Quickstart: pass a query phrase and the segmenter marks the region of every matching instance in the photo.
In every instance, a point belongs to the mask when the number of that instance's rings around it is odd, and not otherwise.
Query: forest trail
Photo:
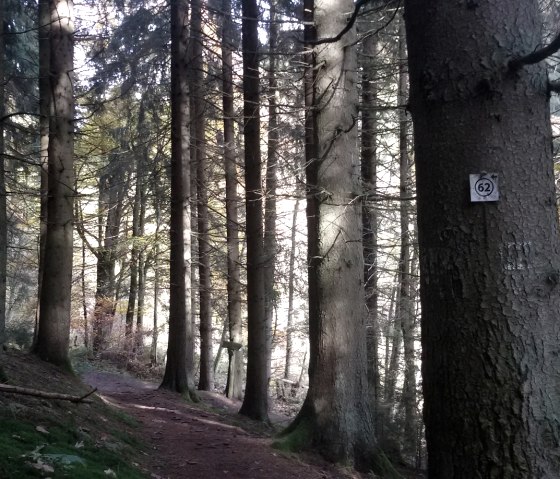
[[[361,477],[347,470],[340,470],[315,458],[312,464],[303,463],[301,459],[288,457],[271,448],[271,439],[265,434],[259,433],[257,424],[236,414],[241,404],[214,393],[201,392],[202,405],[186,403],[178,394],[157,389],[157,384],[110,372],[91,371],[83,375],[84,382],[98,389],[98,394],[104,401],[134,417],[141,424],[137,432],[147,449],[145,465],[154,479],[203,479],[228,478],[251,479],[287,479],[291,478],[312,479],[325,479]],[[287,420],[279,416],[273,416],[273,421]]]

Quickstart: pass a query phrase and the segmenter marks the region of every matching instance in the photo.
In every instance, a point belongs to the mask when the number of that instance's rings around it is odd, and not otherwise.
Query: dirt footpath
[[[186,403],[178,394],[157,390],[157,385],[119,374],[104,372],[88,372],[82,377],[85,383],[98,388],[99,395],[108,403],[124,411],[136,419],[141,425],[138,432],[141,439],[151,452],[146,455],[145,465],[153,479],[203,479],[228,478],[251,479],[325,479],[361,477],[350,472],[342,471],[327,463],[315,459],[315,464],[307,464],[296,458],[288,457],[270,447],[271,439],[264,434],[257,433],[258,427],[251,421],[236,414],[240,406],[238,402],[229,400],[221,395],[210,393],[201,393],[203,404],[209,405],[212,409]],[[230,424],[247,424],[247,429]],[[282,420],[279,416],[272,420]]]

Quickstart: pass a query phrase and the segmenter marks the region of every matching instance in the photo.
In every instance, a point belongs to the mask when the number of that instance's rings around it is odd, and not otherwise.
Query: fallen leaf
[[[111,469],[106,469],[105,471],[104,469],[104,474],[109,477],[113,477],[116,478],[117,476],[117,474]]]
[[[49,434],[49,432],[42,426],[36,426],[36,431],[37,431],[44,434]]]

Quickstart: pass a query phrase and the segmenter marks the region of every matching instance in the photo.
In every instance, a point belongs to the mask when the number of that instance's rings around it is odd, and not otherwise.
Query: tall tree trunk
[[[295,203],[292,218],[291,243],[288,277],[288,308],[286,332],[286,352],[284,374],[284,379],[290,379],[291,367],[293,343],[294,302],[295,278],[295,263],[296,245],[297,219],[299,207],[299,197]]]
[[[410,228],[412,219],[411,214],[411,205],[410,160],[408,152],[408,119],[406,109],[408,84],[404,22],[402,19],[399,26],[399,45],[398,52],[399,72],[397,101],[399,112],[400,214],[401,249],[399,263],[400,304],[399,309],[400,314],[398,318],[402,332],[404,355],[404,381],[401,401],[404,409],[403,446],[403,452],[410,463],[414,463],[417,439],[416,388],[415,319],[414,296],[412,285],[412,241]]]
[[[5,340],[6,312],[6,297],[7,285],[6,281],[7,273],[7,245],[8,241],[7,232],[8,227],[7,206],[7,195],[5,178],[4,133],[4,125],[3,120],[0,123],[0,361]],[[5,115],[5,73],[6,63],[4,33],[5,7],[5,0],[0,0],[0,119]],[[4,375],[2,371],[0,362],[0,377],[2,379]]]
[[[223,21],[222,46],[223,101],[224,154],[226,193],[227,251],[227,262],[228,278],[227,282],[229,342],[241,345],[242,337],[241,297],[238,208],[240,202],[237,190],[237,168],[235,156],[235,145],[233,89],[232,49],[231,45],[232,37],[231,0],[222,0]],[[228,348],[229,359],[226,392],[227,398],[242,399],[243,354],[241,348]]]
[[[542,21],[537,0],[465,2],[405,0],[411,93],[410,104],[414,125],[421,276],[424,412],[431,479],[496,477],[512,479],[558,477],[560,424],[559,378],[560,374],[560,288],[560,249],[552,155],[548,89],[545,65],[525,65],[511,61],[535,51],[542,42]],[[499,198],[494,202],[472,201],[469,193],[470,175],[496,173],[482,183],[491,187],[492,180],[499,180]]]
[[[39,221],[40,225],[39,234],[38,279],[38,298],[41,298],[41,287],[44,267],[45,247],[47,224],[48,173],[48,160],[49,126],[51,111],[50,63],[50,46],[49,33],[51,20],[49,6],[49,0],[39,0],[39,82],[39,107],[40,161],[40,212]],[[34,336],[34,343],[37,339],[39,314],[39,301],[38,300]]]
[[[154,204],[156,229],[155,234],[155,242],[153,256],[154,283],[153,302],[153,321],[152,340],[150,352],[150,362],[152,366],[156,365],[158,360],[157,353],[157,346],[159,333],[158,326],[159,285],[160,279],[159,239],[160,223],[161,219],[159,198],[155,197]],[[157,188],[156,186],[154,194],[157,195]]]
[[[197,186],[196,190],[197,198],[197,219],[199,290],[200,372],[198,390],[212,390],[214,385],[213,370],[212,328],[211,290],[209,227],[208,222],[208,200],[206,170],[206,114],[203,94],[204,86],[203,38],[202,29],[202,0],[192,0],[191,4],[192,66],[192,94],[193,110],[192,134],[194,145]]]
[[[264,229],[264,241],[263,245],[264,259],[264,283],[265,305],[265,317],[268,341],[267,378],[270,383],[271,370],[270,372],[273,337],[272,328],[275,305],[275,266],[277,253],[276,224],[277,215],[276,208],[277,175],[278,163],[278,142],[279,138],[278,129],[277,89],[276,68],[277,59],[276,54],[276,47],[278,39],[278,26],[276,16],[276,0],[271,0],[270,5],[269,50],[268,95],[268,143],[266,173]]]
[[[138,268],[139,272],[138,285],[138,301],[136,325],[136,332],[135,347],[139,353],[143,353],[144,341],[144,322],[145,296],[148,268],[145,247],[141,247],[138,256]],[[139,234],[142,239],[145,234],[146,212],[147,207],[146,184],[144,173],[138,178],[141,182],[140,199]],[[147,165],[148,155],[148,148],[144,145],[142,153],[142,169]]]
[[[263,212],[261,178],[260,129],[260,112],[258,33],[258,9],[256,0],[242,0],[242,12],[243,16],[242,27],[244,119],[246,209],[247,275],[247,301],[248,347],[247,374],[245,394],[240,413],[256,420],[268,421],[268,343],[265,311],[263,257]]]
[[[377,115],[378,91],[375,64],[375,59],[378,53],[378,35],[368,35],[364,41],[363,46],[362,98],[361,111],[362,126],[361,137],[361,173],[366,195],[362,210],[364,262],[364,278],[367,315],[367,330],[366,334],[367,344],[368,381],[374,420],[377,421],[380,385],[378,342],[379,338],[378,299],[378,287],[377,246],[378,226],[377,211],[374,201],[369,200],[377,194]]]
[[[171,0],[171,120],[172,124],[171,137],[171,209],[170,232],[170,287],[169,310],[169,335],[165,373],[160,388],[173,390],[194,397],[194,388],[192,374],[192,324],[190,320],[190,244],[185,231],[190,231],[190,210],[189,199],[190,191],[189,164],[190,160],[189,147],[189,134],[187,126],[189,115],[187,51],[188,41],[188,10],[189,2],[185,0]]]
[[[376,458],[372,415],[368,398],[365,330],[361,204],[356,172],[358,156],[356,126],[357,109],[355,28],[340,40],[315,46],[316,64],[320,65],[315,82],[317,155],[312,161],[316,163],[316,181],[312,186],[315,190],[317,228],[307,232],[311,255],[318,260],[311,265],[309,283],[315,297],[310,297],[310,339],[311,345],[309,390],[301,411],[288,430],[294,434],[304,434],[312,441],[308,446],[314,447],[328,460],[350,463],[361,470],[371,469]],[[353,11],[354,3],[350,0],[335,2],[317,0],[313,14],[318,38],[330,38],[338,34],[346,25],[345,12]]]
[[[135,194],[133,203],[132,222],[132,244],[130,262],[130,280],[129,291],[125,321],[125,336],[127,348],[134,348],[133,329],[136,310],[136,302],[138,294],[139,260],[140,249],[139,245],[140,229],[141,190],[142,188],[140,177],[142,170],[140,155],[137,154],[136,177]]]
[[[44,276],[49,278],[49,282],[43,282],[41,290],[39,330],[34,350],[41,358],[59,365],[70,367],[68,357],[71,305],[73,234],[75,183],[73,160],[74,103],[71,76],[73,69],[73,0],[50,0],[49,4],[51,16],[50,33],[50,74],[53,109],[49,127],[50,133],[48,151],[49,172],[47,210],[48,224],[46,234]]]

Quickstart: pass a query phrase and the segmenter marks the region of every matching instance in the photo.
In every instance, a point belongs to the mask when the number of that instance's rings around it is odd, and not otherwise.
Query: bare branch
[[[98,388],[95,388],[83,396],[75,396],[59,393],[54,393],[21,387],[4,384],[0,384],[0,392],[33,396],[43,398],[65,400],[77,403],[82,402],[87,403],[91,403],[92,401],[86,398],[95,392]]]
[[[520,69],[525,65],[536,64],[556,53],[560,48],[560,32],[552,41],[550,44],[525,56],[514,58],[510,61],[508,66],[511,71],[516,71]]]

